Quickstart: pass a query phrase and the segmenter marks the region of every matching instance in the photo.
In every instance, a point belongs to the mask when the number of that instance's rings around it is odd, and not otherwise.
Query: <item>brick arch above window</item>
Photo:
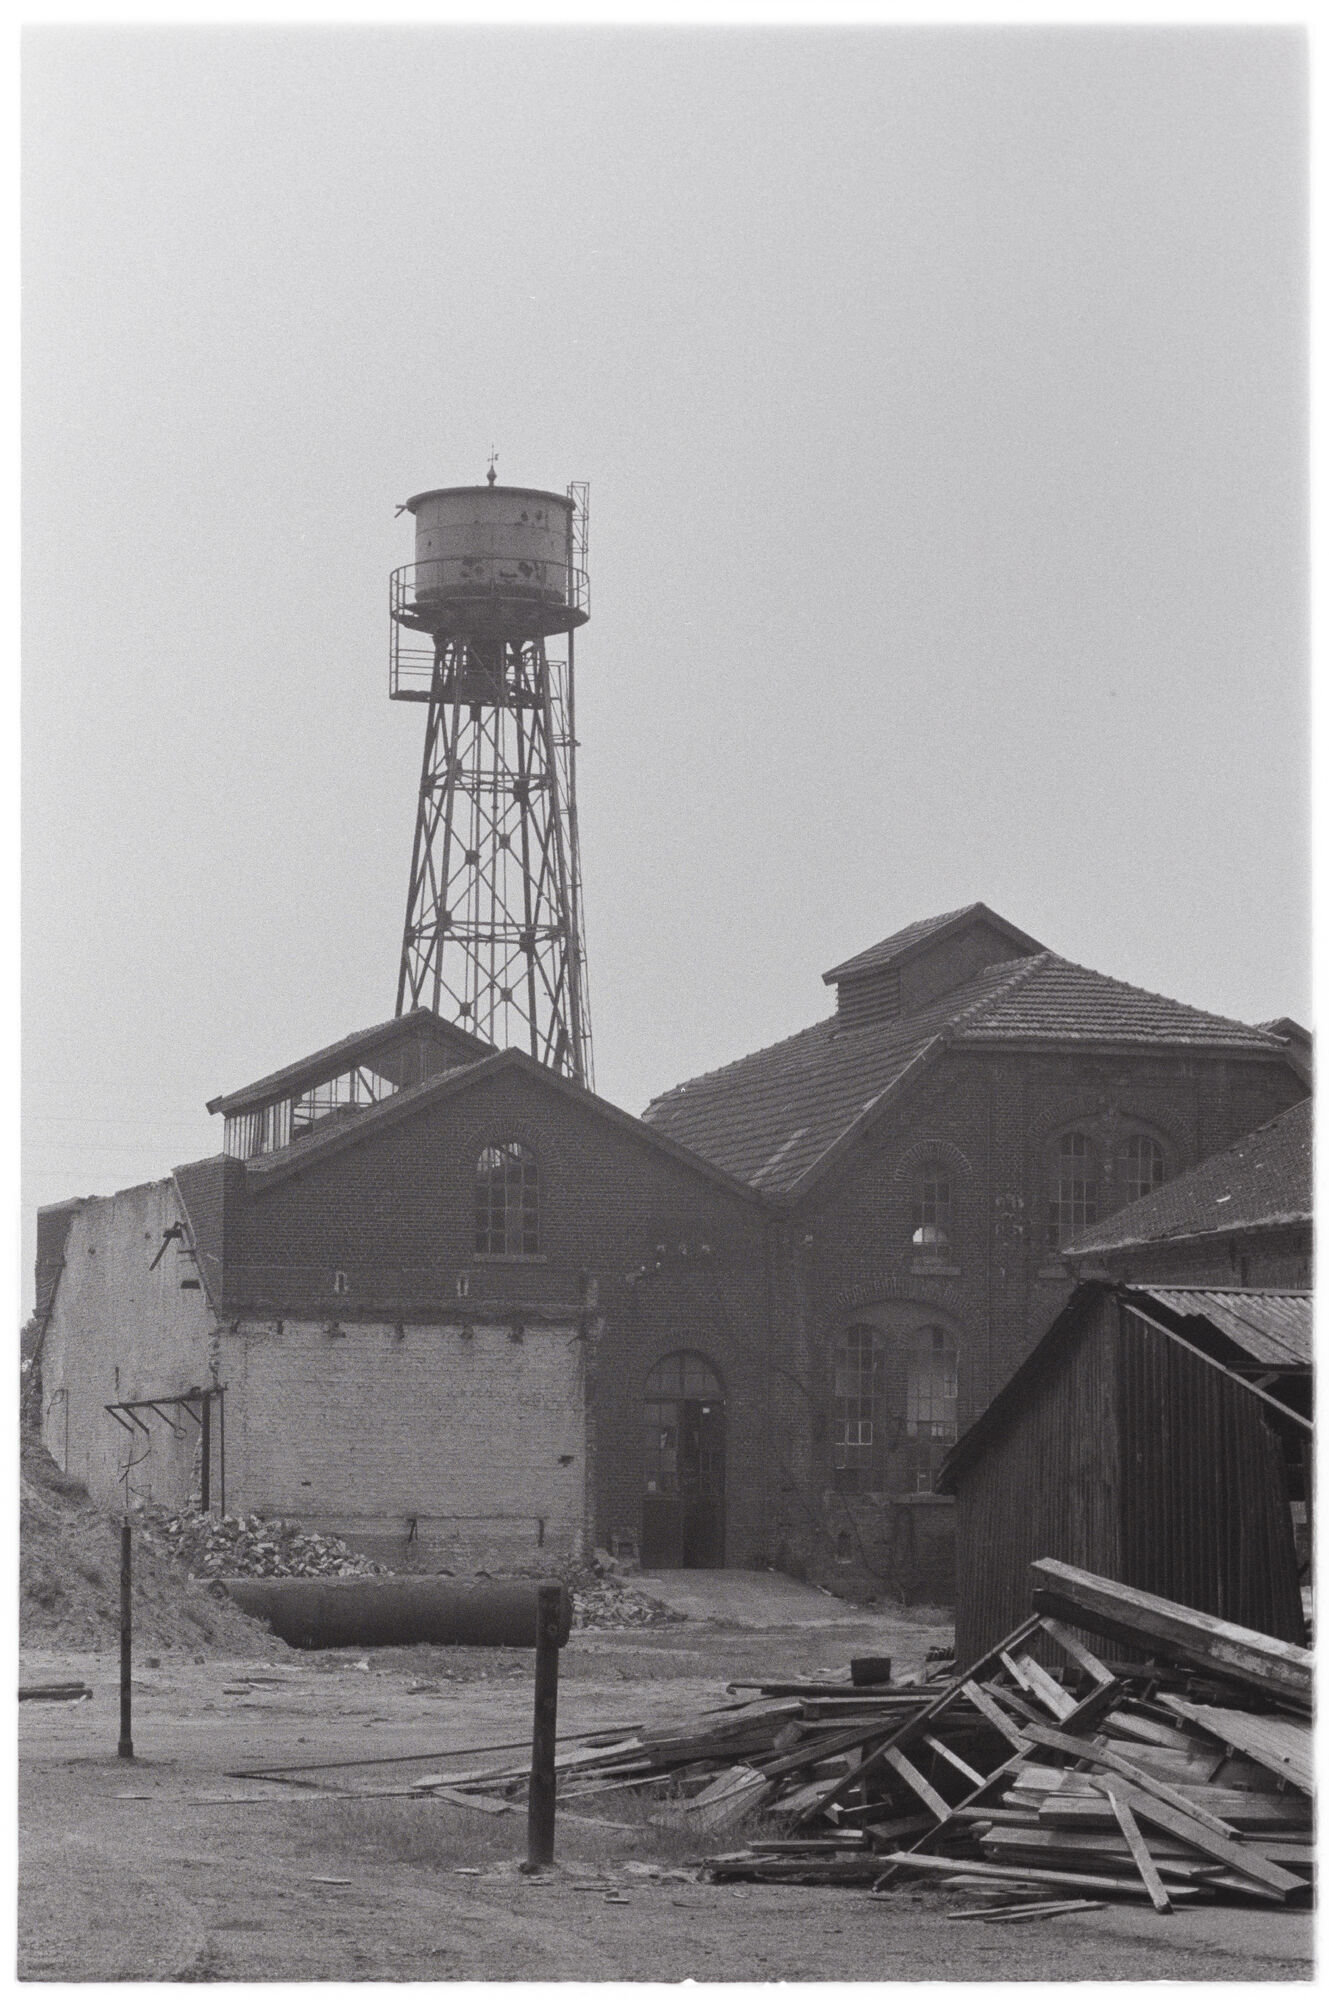
[[[906,1179],[921,1166],[933,1160],[945,1162],[955,1174],[968,1176],[972,1171],[971,1162],[961,1149],[950,1140],[924,1138],[914,1143],[899,1156],[891,1177],[898,1181]]]

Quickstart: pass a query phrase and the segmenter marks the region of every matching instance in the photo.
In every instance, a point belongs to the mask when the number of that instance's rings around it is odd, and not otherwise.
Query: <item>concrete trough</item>
[[[426,1644],[489,1647],[536,1647],[538,1582],[469,1583],[433,1576],[386,1576],[378,1577],[226,1578],[227,1594],[242,1612],[267,1622],[273,1632],[293,1648],[312,1649]],[[561,1585],[557,1645],[564,1646],[571,1630],[572,1597]]]

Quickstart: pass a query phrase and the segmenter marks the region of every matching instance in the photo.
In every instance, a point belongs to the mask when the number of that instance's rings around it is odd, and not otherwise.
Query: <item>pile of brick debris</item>
[[[211,1581],[231,1576],[305,1577],[379,1574],[382,1566],[356,1553],[337,1537],[316,1534],[281,1519],[264,1520],[257,1515],[216,1517],[193,1510],[171,1512],[161,1507],[142,1506],[135,1511],[141,1545],[173,1556],[194,1577]]]
[[[729,1691],[749,1698],[654,1729],[607,1730],[559,1753],[560,1805],[638,1790],[656,1801],[655,1820],[708,1838],[749,1824],[755,1834],[744,1848],[709,1855],[701,1869],[709,1880],[857,1884],[882,1892],[923,1883],[963,1889],[979,1907],[963,1913],[1001,1922],[1054,1916],[1123,1899],[1159,1910],[1217,1900],[1271,1907],[1306,1905],[1313,1891],[1312,1655],[1307,1651],[1048,1559],[1035,1564],[1032,1616],[965,1672],[911,1686],[856,1686],[852,1681],[735,1683]],[[527,1780],[523,1764],[490,1771],[430,1774],[414,1788],[455,1798],[516,1799]],[[1085,1642],[1097,1633],[1108,1639],[1111,1666]]]

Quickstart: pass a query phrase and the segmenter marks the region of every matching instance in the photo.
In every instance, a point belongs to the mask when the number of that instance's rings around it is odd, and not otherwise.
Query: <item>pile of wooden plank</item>
[[[783,1800],[799,1843],[763,1841],[709,1859],[706,1870],[715,1880],[871,1881],[879,1890],[933,1879],[1054,1896],[1081,1907],[1084,1899],[1135,1899],[1166,1913],[1178,1904],[1222,1898],[1269,1904],[1304,1901],[1312,1889],[1311,1655],[1297,1648],[1058,1563],[1035,1564],[1034,1614],[991,1653],[896,1719],[896,1726],[864,1740],[850,1767],[827,1783],[823,1773]],[[1100,1635],[1132,1658],[1109,1665],[1087,1642]]]

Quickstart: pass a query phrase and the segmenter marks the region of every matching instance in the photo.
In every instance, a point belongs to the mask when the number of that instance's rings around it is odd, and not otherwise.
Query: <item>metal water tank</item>
[[[461,630],[483,623],[511,633],[543,635],[581,624],[586,619],[584,578],[573,562],[573,501],[554,492],[493,484],[426,491],[405,502],[416,521],[416,561],[409,579],[412,622],[438,631]]]

